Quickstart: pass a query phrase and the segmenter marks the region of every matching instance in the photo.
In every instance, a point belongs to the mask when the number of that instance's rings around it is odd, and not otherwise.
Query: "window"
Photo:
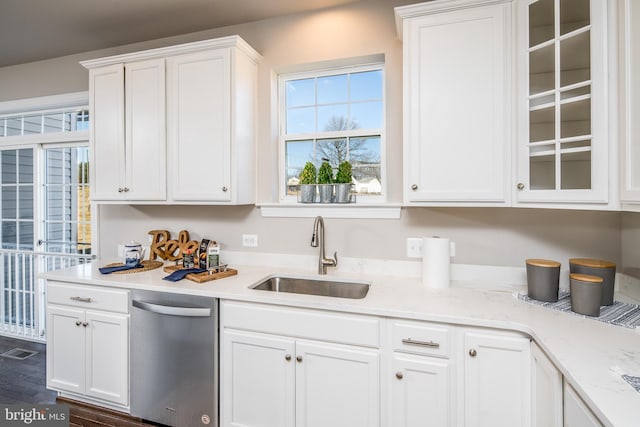
[[[44,112],[19,114],[5,117],[0,117],[0,137],[21,136],[37,134],[43,134],[87,130],[89,121],[88,109],[63,109],[61,110],[48,110]]]
[[[0,117],[0,333],[43,340],[45,327],[44,320],[44,285],[37,277],[40,272],[87,262],[91,259],[91,214],[89,202],[88,169],[88,133],[89,115],[85,106],[21,113],[10,113]]]
[[[335,170],[342,161],[349,161],[353,167],[353,182],[360,201],[361,195],[374,196],[381,201],[384,194],[384,166],[383,162],[384,142],[384,73],[382,64],[369,65],[307,73],[281,75],[279,80],[280,100],[280,147],[284,163],[282,193],[284,199],[295,196],[298,186],[298,177],[306,162],[311,161],[318,167],[326,159]]]

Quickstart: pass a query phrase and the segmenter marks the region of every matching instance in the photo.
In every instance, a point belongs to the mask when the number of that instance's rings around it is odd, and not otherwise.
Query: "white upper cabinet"
[[[165,155],[165,80],[164,59],[155,59],[124,64],[120,63],[90,70],[91,146],[92,200],[97,201],[140,200],[161,201],[166,199]]]
[[[499,205],[509,202],[510,157],[511,53],[510,35],[511,27],[511,2],[455,1],[440,1],[396,8],[396,19],[403,38],[404,78],[404,202],[411,205]]]
[[[622,43],[620,51],[621,67],[621,131],[620,194],[624,209],[635,210],[640,210],[640,120],[637,119],[640,115],[640,3],[636,0],[622,0],[620,4],[621,39]]]
[[[92,201],[139,203],[212,204],[249,204],[255,201],[255,142],[257,86],[257,64],[261,56],[237,35],[221,38],[82,62],[83,66],[90,69],[91,145],[92,159]]]
[[[167,60],[168,84],[168,125],[169,147],[170,200],[178,202],[224,202],[238,204],[253,203],[255,198],[255,135],[257,80],[257,54],[244,45],[244,49],[228,47],[172,57]]]
[[[611,64],[608,47],[608,5],[606,0],[535,0],[517,2],[518,12],[517,28],[518,42],[518,166],[514,191],[518,203],[562,203],[606,206],[610,199],[618,199],[610,190],[610,174],[616,167],[610,168],[609,157],[615,158],[614,142],[608,131],[610,81],[608,74]]]

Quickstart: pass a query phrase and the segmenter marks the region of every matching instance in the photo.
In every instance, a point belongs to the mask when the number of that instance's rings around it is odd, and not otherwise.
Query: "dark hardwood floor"
[[[56,393],[46,389],[46,348],[44,344],[7,337],[0,335],[0,353],[16,348],[38,351],[37,354],[24,360],[18,360],[0,356],[0,403],[9,404],[29,404],[54,403],[56,399]]]
[[[60,398],[56,399],[58,393],[46,389],[46,345],[4,336],[0,336],[0,354],[15,348],[38,351],[38,353],[24,360],[19,360],[0,356],[0,404],[38,404],[63,403],[70,406],[70,427],[131,427],[156,426],[156,424],[149,424],[123,413],[67,399]]]

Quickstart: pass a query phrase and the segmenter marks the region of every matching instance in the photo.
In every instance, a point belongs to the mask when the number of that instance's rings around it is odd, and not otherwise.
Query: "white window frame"
[[[381,185],[381,195],[357,195],[355,206],[362,205],[377,205],[384,204],[387,199],[386,119],[386,114],[385,65],[383,61],[376,61],[363,64],[331,67],[323,66],[313,67],[304,71],[298,72],[283,73],[278,75],[278,147],[279,151],[278,174],[278,188],[279,202],[283,204],[297,204],[296,196],[287,195],[286,160],[286,140],[294,139],[299,140],[313,140],[360,136],[380,136],[380,161]],[[303,134],[297,134],[292,138],[286,134],[286,81],[293,80],[324,77],[343,74],[349,74],[379,70],[383,72],[382,87],[382,99],[383,107],[381,129],[365,129],[330,132],[318,132]]]

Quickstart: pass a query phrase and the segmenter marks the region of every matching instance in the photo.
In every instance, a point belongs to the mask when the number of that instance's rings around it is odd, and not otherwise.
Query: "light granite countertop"
[[[425,288],[419,278],[372,275],[355,273],[333,272],[328,277],[338,280],[352,280],[372,283],[368,295],[363,299],[357,300],[253,290],[249,286],[270,275],[277,274],[318,278],[307,269],[257,266],[232,266],[239,271],[239,275],[200,284],[185,280],[175,283],[162,280],[167,274],[160,269],[140,273],[101,275],[98,271],[99,262],[46,273],[41,276],[49,280],[134,289],[140,289],[215,297],[225,299],[355,313],[512,330],[530,335],[546,353],[604,424],[611,427],[640,426],[640,394],[621,378],[621,373],[640,377],[640,329],[630,329],[547,308],[521,301],[514,297],[514,292],[526,288],[478,286],[472,282],[452,282],[451,288],[439,290]]]

